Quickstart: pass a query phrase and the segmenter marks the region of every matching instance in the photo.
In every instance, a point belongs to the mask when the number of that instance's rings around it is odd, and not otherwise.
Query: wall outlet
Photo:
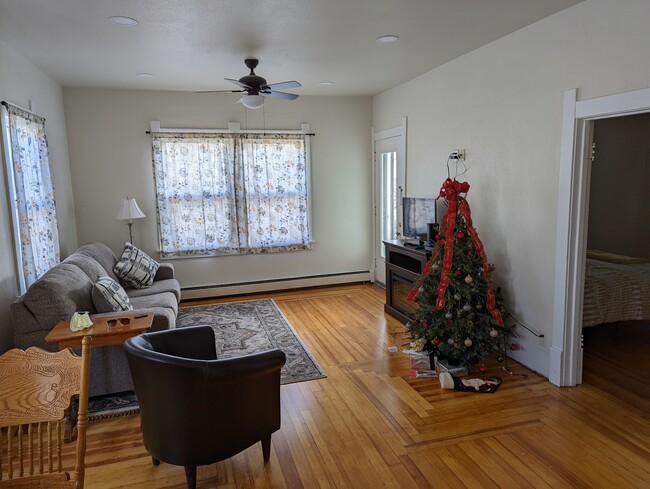
[[[465,161],[466,150],[464,149],[457,149],[450,154],[450,159],[461,160]]]

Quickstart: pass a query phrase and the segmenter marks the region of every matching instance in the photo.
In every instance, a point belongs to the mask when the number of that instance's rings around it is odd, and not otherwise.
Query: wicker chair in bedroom
[[[88,415],[88,403],[91,338],[87,336],[83,338],[81,358],[68,349],[54,353],[34,347],[25,350],[13,349],[0,356],[0,428],[1,434],[0,461],[0,487],[25,488],[42,487],[83,489],[85,468],[86,430]],[[75,468],[72,477],[62,470],[62,448],[64,417],[71,404],[71,397],[79,393]]]

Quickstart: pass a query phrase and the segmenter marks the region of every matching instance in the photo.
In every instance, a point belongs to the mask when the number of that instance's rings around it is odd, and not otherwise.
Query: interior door
[[[401,235],[402,217],[402,200],[405,190],[405,141],[406,119],[402,119],[402,126],[373,134],[374,144],[374,166],[373,170],[374,178],[374,261],[374,281],[385,286],[386,281],[385,270],[385,253],[383,241],[396,239]]]

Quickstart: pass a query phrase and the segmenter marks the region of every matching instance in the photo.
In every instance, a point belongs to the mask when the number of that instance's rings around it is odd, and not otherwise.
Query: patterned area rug
[[[275,348],[279,348],[285,352],[287,359],[281,373],[281,385],[327,377],[272,299],[256,300],[180,308],[175,327],[184,327],[196,325],[209,325],[214,329],[218,358],[231,358]],[[93,421],[139,413],[137,399],[132,390],[122,393],[91,398],[89,402],[89,421]]]
[[[177,328],[195,325],[209,325],[215,330],[217,358],[231,358],[279,347],[286,354],[287,360],[281,372],[281,383],[285,384],[318,379],[326,376],[272,299],[265,299],[180,308],[177,320]]]
[[[95,397],[89,399],[89,403],[88,410],[89,414],[88,419],[91,422],[99,420],[131,415],[139,413],[139,407],[136,395],[133,391],[127,391],[121,393],[104,395]]]

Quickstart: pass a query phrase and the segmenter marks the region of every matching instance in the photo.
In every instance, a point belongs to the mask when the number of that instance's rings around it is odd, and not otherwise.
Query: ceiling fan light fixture
[[[256,95],[247,95],[242,98],[242,104],[247,108],[252,109],[256,109],[261,108],[264,104],[264,97],[258,94]]]
[[[385,44],[397,42],[399,40],[399,36],[395,35],[383,35],[376,38],[376,42],[381,44]]]
[[[134,26],[138,24],[137,20],[133,18],[124,16],[112,16],[107,19],[111,22],[118,25],[123,26],[129,27]]]

